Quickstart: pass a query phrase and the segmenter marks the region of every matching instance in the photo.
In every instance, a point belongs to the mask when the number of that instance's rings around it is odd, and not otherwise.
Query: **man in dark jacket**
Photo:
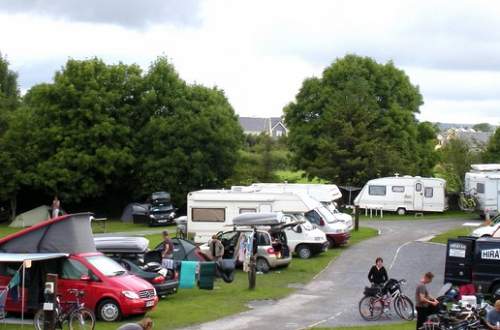
[[[368,277],[369,281],[373,284],[371,285],[382,286],[388,280],[388,276],[386,270],[383,265],[383,260],[381,257],[377,257],[379,258],[376,258],[375,265],[372,266],[369,272]]]

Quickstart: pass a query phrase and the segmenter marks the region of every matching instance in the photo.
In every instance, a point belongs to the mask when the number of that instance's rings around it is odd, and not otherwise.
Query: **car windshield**
[[[326,207],[322,206],[320,207],[317,208],[317,209],[325,221],[329,223],[334,223],[339,221],[333,216],[333,215]]]
[[[92,256],[86,257],[87,261],[107,277],[119,276],[127,273],[127,271],[119,264],[113,260],[108,257],[100,255]]]

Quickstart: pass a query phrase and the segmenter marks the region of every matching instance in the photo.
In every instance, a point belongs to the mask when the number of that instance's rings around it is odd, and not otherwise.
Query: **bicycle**
[[[55,302],[54,310],[56,322],[56,329],[63,329],[63,325],[67,322],[70,330],[75,330],[79,329],[86,330],[93,330],[95,326],[95,317],[93,311],[85,307],[84,308],[84,303],[80,302],[80,298],[84,297],[84,292],[76,289],[68,289],[68,293],[75,295],[75,301],[61,303],[60,296],[58,295]],[[41,309],[35,314],[34,321],[35,329],[39,330],[43,330],[45,313],[43,309]],[[65,308],[61,307],[66,304]]]
[[[374,321],[380,319],[382,315],[387,313],[390,309],[392,305],[397,315],[403,320],[410,321],[414,319],[415,315],[414,305],[410,299],[402,293],[402,289],[406,284],[406,280],[400,280],[390,279],[382,288],[378,287],[365,287],[364,296],[359,303],[359,311],[362,318],[367,321]]]

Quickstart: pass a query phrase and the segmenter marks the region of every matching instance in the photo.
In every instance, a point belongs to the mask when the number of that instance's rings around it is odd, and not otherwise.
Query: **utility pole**
[[[355,222],[355,226],[354,230],[357,231],[359,230],[359,207],[357,206],[354,207]]]

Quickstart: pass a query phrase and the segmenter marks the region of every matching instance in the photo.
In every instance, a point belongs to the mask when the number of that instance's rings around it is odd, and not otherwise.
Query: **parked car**
[[[267,221],[260,223],[255,223],[256,228],[257,253],[256,270],[265,273],[273,268],[282,267],[287,267],[290,263],[292,259],[291,252],[287,240],[286,228],[296,226],[298,223],[286,223],[282,213],[276,221]],[[218,238],[224,246],[224,259],[236,259],[238,264],[242,263],[239,257],[239,249],[241,241],[247,239],[248,235],[252,235],[255,230],[240,222],[234,222],[234,229],[230,231],[216,233]],[[248,213],[236,217],[233,221],[247,217],[252,219],[265,216],[272,213]],[[207,243],[199,247],[203,252],[207,253],[209,248]]]
[[[51,269],[59,275],[57,290],[61,297],[61,301],[73,301],[74,297],[69,293],[68,289],[77,289],[85,292],[82,301],[85,306],[95,311],[97,317],[105,321],[116,321],[123,317],[144,314],[156,306],[158,299],[154,288],[151,284],[136,276],[131,274],[115,261],[98,252],[92,253],[82,253],[72,254],[68,257],[44,262],[45,269]],[[19,267],[19,264],[9,264],[1,263],[0,268],[0,286],[6,286]],[[10,295],[6,304],[6,312],[21,312],[21,300],[13,300]]]
[[[168,225],[173,223],[176,216],[177,209],[172,205],[170,194],[167,192],[153,192],[150,198],[152,202],[148,204],[136,205],[133,206],[133,214],[132,214],[134,223],[146,223],[150,226]]]
[[[329,243],[330,248],[346,244],[349,240],[351,236],[348,226],[343,222],[336,219],[333,214],[322,205],[321,205],[310,211],[309,211],[304,214],[308,221],[319,228],[319,229],[325,233]]]
[[[492,219],[490,224],[488,225],[479,227],[472,232],[471,236],[476,237],[490,237],[494,236],[494,234],[500,227],[500,215],[497,215],[496,217]]]
[[[158,296],[162,297],[171,294],[176,293],[179,285],[178,274],[175,269],[167,270],[161,266],[161,253],[158,251],[148,251],[149,240],[143,237],[119,236],[113,236],[97,235],[94,240],[97,250],[105,254],[117,262],[129,272],[151,283],[154,287]]]
[[[325,251],[328,249],[329,243],[325,234],[314,225],[311,224],[303,214],[295,214],[293,215],[285,215],[286,222],[291,222],[295,221],[296,225],[287,228],[286,231],[288,245],[291,251],[297,254],[301,259],[307,259],[314,255]]]

